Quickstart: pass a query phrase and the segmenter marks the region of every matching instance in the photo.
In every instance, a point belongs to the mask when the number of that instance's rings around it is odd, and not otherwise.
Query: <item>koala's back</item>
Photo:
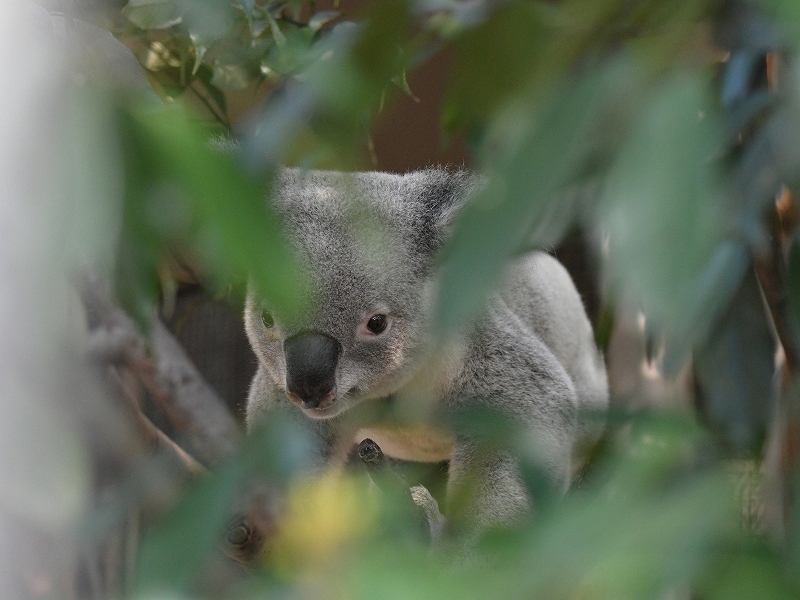
[[[551,256],[542,252],[532,252],[519,259],[510,267],[500,298],[525,326],[544,343],[563,366],[572,380],[577,396],[579,410],[585,413],[602,414],[608,406],[608,388],[606,372],[603,359],[595,344],[592,328],[581,299],[570,276],[561,263]],[[579,435],[590,443],[598,436],[602,428],[596,420],[583,419]]]

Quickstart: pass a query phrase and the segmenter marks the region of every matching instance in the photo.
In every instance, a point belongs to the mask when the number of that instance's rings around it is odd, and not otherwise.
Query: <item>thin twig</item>
[[[771,234],[770,246],[764,251],[754,253],[754,267],[772,317],[776,333],[784,351],[787,380],[797,373],[799,352],[798,343],[792,330],[788,315],[788,303],[786,287],[786,266],[783,256],[779,216],[773,204],[768,215]]]
[[[188,89],[195,94],[199,100],[203,103],[212,114],[217,121],[224,127],[229,130],[231,129],[231,125],[229,121],[221,115],[214,109],[210,103],[194,86],[194,81],[185,89]]]

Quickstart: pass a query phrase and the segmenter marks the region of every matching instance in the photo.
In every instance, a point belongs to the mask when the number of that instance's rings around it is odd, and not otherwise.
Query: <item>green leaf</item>
[[[605,79],[606,71],[599,68],[596,74],[563,84],[552,93],[545,104],[534,114],[533,123],[517,146],[494,161],[496,165],[485,187],[467,206],[458,220],[454,234],[443,253],[441,292],[438,305],[438,323],[444,330],[454,327],[473,317],[483,304],[484,298],[501,276],[504,263],[516,253],[529,247],[545,248],[556,244],[566,232],[576,216],[582,199],[579,191],[566,189],[568,185],[583,185],[582,177],[592,150],[591,139],[614,79]]]
[[[213,74],[210,83],[212,86],[226,90],[233,91],[240,90],[246,87],[258,78],[258,74],[246,65],[242,64],[237,64],[216,62],[213,66]]]
[[[183,24],[189,34],[193,39],[200,40],[203,45],[210,45],[215,41],[222,39],[233,29],[238,17],[243,23],[247,20],[240,12],[236,11],[234,7],[230,2],[218,0],[207,0],[203,1],[191,0],[172,0],[179,9],[183,19]]]
[[[706,344],[697,351],[695,359],[695,372],[702,412],[710,424],[721,431],[725,440],[736,451],[760,452],[766,433],[767,426],[772,417],[776,391],[773,384],[775,344],[767,318],[761,293],[754,271],[750,270],[732,299],[730,305],[712,331]]]
[[[718,244],[733,227],[734,212],[726,208],[725,192],[721,185],[719,162],[713,159],[722,138],[722,129],[709,94],[707,81],[703,76],[693,73],[681,73],[664,82],[646,103],[609,176],[602,202],[598,208],[599,231],[608,236],[608,261],[610,277],[622,297],[641,306],[657,328],[679,329],[683,325],[695,295],[700,276],[710,261]]]
[[[234,514],[235,500],[248,492],[253,482],[268,482],[270,488],[277,493],[285,489],[290,479],[308,470],[313,463],[314,450],[307,428],[299,427],[293,418],[277,410],[267,422],[263,422],[244,438],[237,454],[184,494],[179,504],[149,531],[142,544],[137,570],[136,589],[142,594],[171,591],[187,591],[203,579],[202,570],[218,551],[226,525]]]
[[[169,0],[130,0],[127,5],[123,8],[123,13],[130,22],[143,29],[162,29],[167,28],[182,22],[182,18],[177,7]]]
[[[715,559],[717,563],[707,579],[698,587],[701,596],[710,600],[787,600],[800,597],[800,591],[796,580],[792,581],[791,574],[779,555],[771,548],[756,541],[741,548],[727,548],[725,552],[718,553]]]
[[[279,48],[283,48],[286,43],[286,39],[285,35],[281,30],[279,26],[271,12],[265,9],[264,13],[269,23],[273,38]]]
[[[256,3],[255,0],[239,0],[236,4],[242,7],[242,9],[248,17],[252,17],[252,14]]]
[[[177,507],[156,527],[144,539],[139,556],[136,588],[139,593],[162,593],[169,590],[187,590],[198,577],[201,568],[222,536],[225,525],[232,516],[233,501],[244,472],[233,462],[216,474],[204,480],[185,496]]]
[[[119,120],[124,162],[124,194],[123,211],[115,273],[115,288],[123,306],[145,332],[157,304],[159,285],[158,269],[160,261],[166,252],[167,240],[149,221],[145,207],[149,205],[149,197],[159,173],[158,165],[153,161],[148,148],[131,127],[125,116],[121,115]]]
[[[223,115],[227,115],[227,104],[225,94],[217,87],[211,83],[211,79],[213,76],[213,71],[207,67],[203,67],[197,71],[197,79],[206,91],[212,98]]]
[[[249,177],[239,169],[231,157],[212,150],[207,143],[207,137],[190,119],[181,107],[173,107],[160,111],[134,110],[128,114],[127,121],[138,144],[145,149],[149,162],[144,172],[184,191],[190,201],[197,227],[196,234],[200,250],[204,253],[212,272],[220,283],[249,276],[259,292],[276,305],[290,311],[294,307],[299,284],[297,270],[282,241],[278,224],[268,208],[266,200],[268,189],[267,182]]]
[[[522,91],[524,86],[549,59],[543,56],[551,30],[536,4],[528,2],[514,2],[505,4],[494,11],[488,20],[465,34],[454,43],[455,60],[443,118],[448,129],[454,129],[459,126],[484,122],[494,110],[516,93]]]
[[[409,97],[416,102],[420,102],[420,100],[413,92],[410,87],[407,77],[407,72],[404,70],[401,74],[392,78],[392,82],[399,88]]]
[[[318,32],[322,27],[341,16],[343,13],[337,10],[323,10],[312,15],[308,22],[308,27],[312,33]]]

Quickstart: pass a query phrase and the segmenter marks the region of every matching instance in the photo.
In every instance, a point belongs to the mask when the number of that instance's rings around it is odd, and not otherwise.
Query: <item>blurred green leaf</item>
[[[129,131],[133,138],[131,145],[142,149],[147,162],[133,172],[145,174],[140,186],[152,186],[155,181],[165,180],[184,191],[192,201],[191,208],[199,226],[196,234],[199,244],[218,283],[245,279],[249,274],[256,289],[277,306],[291,310],[299,284],[298,275],[282,241],[278,224],[266,204],[267,182],[249,177],[236,166],[231,157],[212,150],[208,145],[207,136],[193,123],[182,109],[174,107],[160,111],[136,110],[126,115]],[[133,198],[142,196],[142,190],[137,190]],[[175,232],[179,236],[188,232]]]
[[[534,77],[533,73],[545,67],[544,53],[551,30],[544,14],[542,5],[530,2],[514,2],[504,4],[494,11],[488,20],[457,39],[454,45],[456,58],[443,117],[446,127],[451,129],[464,125],[484,122],[494,109],[524,87]]]
[[[231,517],[233,502],[243,475],[234,463],[227,466],[213,476],[202,481],[181,500],[179,506],[172,510],[168,517],[144,539],[139,555],[136,589],[138,593],[162,593],[179,590],[187,591],[199,576],[201,567],[221,540],[225,525]]]
[[[140,554],[136,588],[139,593],[190,591],[202,577],[202,570],[212,557],[222,558],[219,549],[226,526],[234,515],[234,501],[247,491],[249,484],[267,481],[273,489],[284,489],[290,477],[295,477],[311,466],[312,446],[308,432],[298,426],[284,414],[277,413],[245,439],[239,453],[191,488],[169,514],[153,527],[144,540]]]
[[[130,0],[123,10],[123,14],[133,23],[137,26],[143,29],[163,29],[181,23],[182,19],[178,9],[171,0]]]
[[[381,95],[393,77],[402,73],[405,67],[404,47],[410,32],[411,23],[404,0],[390,0],[370,5],[369,21],[358,26],[342,22],[334,28],[335,38],[331,35],[333,44],[324,49],[320,60],[311,65],[307,73],[309,86],[319,95],[325,109],[324,117],[334,126],[332,133],[341,135],[345,132],[335,124],[337,119],[342,119],[341,126],[351,127],[354,120],[361,121],[370,109],[376,109]]]
[[[760,543],[745,544],[741,549],[733,548],[719,553],[715,559],[715,563],[707,580],[703,582],[700,588],[702,595],[710,600],[777,600],[797,598],[800,594],[800,588],[787,576],[786,567],[771,549]]]
[[[787,41],[791,41],[796,46],[800,39],[800,7],[792,0],[757,0],[756,5],[763,10],[766,16],[772,17],[771,21],[779,30],[789,38]]]
[[[285,45],[286,41],[285,35],[284,35],[274,17],[269,10],[265,10],[264,14],[269,24],[272,34],[277,46],[281,48]]]
[[[158,173],[158,167],[149,152],[148,148],[128,126],[126,118],[119,118],[119,126],[124,152],[123,156],[125,174],[123,211],[115,275],[115,287],[121,302],[145,332],[157,301],[159,288],[158,271],[160,260],[166,253],[167,241],[159,231],[153,228],[144,209],[150,203],[149,196]]]
[[[627,598],[653,597],[672,588],[686,586],[705,566],[709,551],[717,540],[726,537],[736,524],[728,483],[722,475],[706,474],[686,480],[684,485],[653,500],[624,488],[606,499],[597,496],[571,501],[555,519],[545,523],[531,540],[531,548],[523,554],[525,562],[534,567],[515,578],[509,578],[512,594],[530,593],[564,597]]]
[[[773,381],[775,342],[768,323],[759,286],[754,272],[750,270],[732,299],[730,305],[712,330],[707,343],[696,352],[695,371],[702,411],[711,425],[722,430],[724,438],[737,451],[748,450],[758,454],[765,438],[767,426],[773,415],[776,390]]]
[[[182,15],[183,25],[191,38],[205,42],[212,42],[225,36],[233,27],[236,20],[236,12],[232,3],[226,0],[208,0],[204,1],[190,0],[172,0]]]
[[[274,71],[296,68],[292,61],[300,60],[297,66],[305,69],[267,107],[261,116],[256,135],[247,143],[248,154],[269,162],[274,160],[306,167],[351,169],[366,162],[370,119],[394,76],[402,74],[406,61],[405,47],[410,33],[410,17],[402,0],[371,4],[368,22],[361,25],[341,21],[317,44],[310,46],[308,55],[303,51],[303,44],[311,43],[304,31],[287,37],[287,51],[274,49],[269,53],[265,66]],[[293,42],[300,49],[300,53],[292,49]]]
[[[706,78],[698,73],[681,73],[667,80],[648,100],[609,177],[598,212],[600,227],[608,237],[610,274],[622,297],[641,305],[646,315],[659,327],[677,328],[685,320],[694,295],[698,277],[711,258],[717,245],[732,227],[733,216],[726,208],[724,189],[721,185],[720,168],[714,157],[721,140],[721,126],[711,101]]]
[[[272,71],[282,76],[288,76],[303,72],[305,68],[317,58],[312,46],[312,37],[308,29],[298,29],[287,32],[282,46],[273,43],[264,56],[264,63]]]
[[[252,16],[253,11],[256,4],[256,0],[239,0],[233,4],[241,6],[247,16]]]
[[[214,86],[221,89],[233,91],[243,89],[253,81],[258,74],[242,64],[226,64],[216,63],[213,67],[213,75],[210,83]]]
[[[211,97],[222,114],[227,114],[227,103],[224,92],[212,83],[214,72],[206,66],[200,66],[196,74],[197,79],[202,87]]]
[[[308,26],[311,32],[316,33],[327,24],[341,16],[343,13],[337,10],[323,10],[312,15],[308,22]]]
[[[494,158],[495,170],[491,172],[486,185],[467,206],[457,222],[454,234],[443,252],[441,288],[438,310],[438,323],[444,330],[453,327],[476,315],[486,295],[501,277],[503,264],[517,252],[535,247],[546,248],[557,244],[575,220],[583,202],[580,186],[587,185],[583,178],[596,151],[592,143],[609,100],[609,92],[614,88],[616,65],[609,65],[607,69],[599,67],[592,73],[557,87],[542,106],[533,113],[532,124],[523,134],[518,145]],[[570,183],[578,189],[566,189]]]

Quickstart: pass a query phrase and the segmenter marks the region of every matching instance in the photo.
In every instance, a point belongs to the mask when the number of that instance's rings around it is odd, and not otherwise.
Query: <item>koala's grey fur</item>
[[[246,409],[249,428],[278,409],[300,416],[318,442],[321,465],[344,458],[353,444],[368,436],[376,440],[387,455],[407,460],[437,461],[450,459],[446,513],[465,513],[477,531],[496,525],[510,525],[527,512],[530,502],[510,449],[487,446],[459,428],[436,429],[409,422],[407,407],[424,422],[478,405],[510,418],[527,430],[543,467],[562,490],[569,484],[575,442],[600,433],[579,423],[579,411],[604,412],[608,401],[606,372],[579,295],[565,269],[552,257],[536,251],[517,260],[508,269],[501,289],[490,299],[482,317],[456,340],[443,345],[433,340],[431,315],[436,293],[435,260],[450,231],[456,213],[482,183],[474,174],[434,169],[406,174],[313,172],[284,169],[276,182],[271,203],[285,223],[288,240],[311,280],[308,307],[291,317],[273,313],[274,327],[266,328],[261,319],[262,304],[251,294],[245,309],[246,331],[259,361]],[[336,399],[327,409],[305,408],[287,398],[284,341],[304,331],[318,332],[339,342],[341,349],[335,373]],[[380,336],[362,336],[365,319],[376,313],[389,315],[389,327]],[[383,423],[388,407],[407,418],[401,425]]]

